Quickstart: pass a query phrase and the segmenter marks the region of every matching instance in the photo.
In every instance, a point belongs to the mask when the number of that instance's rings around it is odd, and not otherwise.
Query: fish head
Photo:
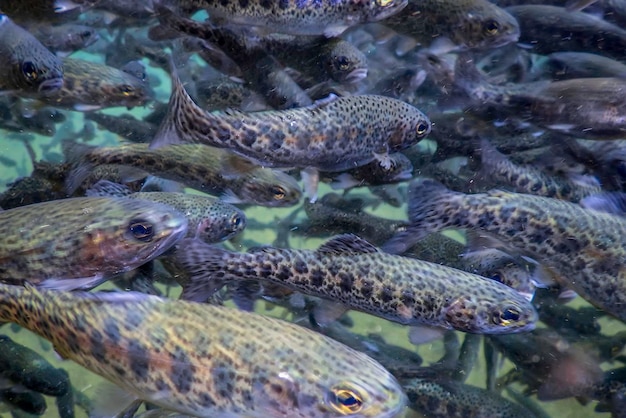
[[[338,38],[329,41],[329,47],[325,59],[325,66],[331,78],[340,83],[356,83],[367,77],[368,71],[368,66],[367,59],[361,51],[349,42]]]
[[[207,243],[218,243],[229,239],[239,234],[245,229],[247,222],[244,212],[237,208],[227,203],[216,201],[199,222],[195,232],[195,238],[199,239]]]
[[[11,68],[10,78],[14,88],[30,93],[50,94],[60,90],[63,84],[63,67],[60,60],[29,33],[16,25],[5,15],[0,13],[0,28],[11,31],[11,44],[8,56],[4,57],[5,63],[9,63]]]
[[[94,212],[94,220],[84,231],[85,238],[81,246],[81,259],[87,259],[100,260],[106,267],[108,271],[122,272],[131,270],[147,262],[160,255],[170,248],[186,234],[188,222],[185,216],[181,213],[167,205],[140,199],[130,199],[122,197],[103,197],[94,199],[79,210]]]
[[[517,20],[510,14],[506,11],[485,0],[473,0],[472,6],[468,12],[463,14],[458,35],[460,43],[469,49],[490,49],[499,47],[517,41],[520,35],[520,29]]]
[[[130,74],[114,69],[110,69],[111,73],[115,70],[115,75],[108,79],[100,80],[101,92],[103,97],[102,101],[110,106],[125,106],[129,109],[136,106],[143,106],[154,98],[154,93],[147,82],[139,79]]]
[[[397,120],[396,129],[388,136],[387,143],[389,153],[403,150],[415,144],[428,135],[431,131],[432,125],[428,117],[416,108],[404,102],[399,102],[402,103],[392,110],[396,114]]]
[[[364,354],[338,344],[333,353],[325,353],[329,346],[307,356],[313,367],[307,369],[304,365],[267,377],[265,382],[255,384],[253,388],[255,404],[269,416],[280,416],[316,418],[331,418],[348,417],[363,418],[367,417],[388,418],[399,416],[406,406],[406,397],[396,379],[379,364]]]
[[[246,175],[246,179],[241,188],[237,192],[241,201],[268,207],[289,207],[297,204],[302,196],[302,192],[300,186],[294,178],[287,174],[277,170],[266,168],[257,168]]]
[[[454,300],[444,309],[446,320],[451,328],[466,332],[482,334],[500,334],[524,332],[533,330],[538,319],[538,314],[528,299],[522,295],[502,284],[493,282],[494,287],[489,285],[482,288],[482,292],[462,296]]]

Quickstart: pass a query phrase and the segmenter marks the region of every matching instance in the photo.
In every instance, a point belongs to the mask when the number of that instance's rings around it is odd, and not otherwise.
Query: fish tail
[[[224,285],[228,280],[225,262],[225,257],[229,252],[218,247],[209,245],[197,239],[184,239],[177,245],[175,254],[176,262],[184,271],[188,276],[186,281],[182,283],[183,291],[181,295],[182,300],[198,302],[204,302]]]
[[[67,162],[71,164],[72,169],[66,178],[65,183],[66,192],[70,196],[74,194],[75,192],[86,179],[93,170],[94,166],[85,160],[89,152],[93,151],[96,147],[89,145],[72,141],[63,141],[62,145],[63,153]]]
[[[461,193],[455,192],[448,189],[443,185],[435,180],[427,179],[419,179],[411,183],[408,194],[408,205],[409,225],[403,230],[399,232],[386,243],[382,247],[383,251],[395,254],[401,254],[405,252],[418,242],[432,233],[437,232],[453,225],[449,225],[441,220],[449,218],[442,216],[442,212],[445,207],[449,206],[453,199],[459,196],[465,196]]]

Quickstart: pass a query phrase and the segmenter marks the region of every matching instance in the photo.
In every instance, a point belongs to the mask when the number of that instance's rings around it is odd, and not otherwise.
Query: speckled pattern
[[[486,49],[493,48],[517,41],[520,34],[519,26],[513,17],[509,13],[486,0],[409,0],[408,6],[399,13],[382,22],[387,26],[405,35],[414,37],[419,41],[427,45],[437,38],[444,37],[449,39],[453,44],[461,49]]]
[[[4,14],[0,13],[0,54],[3,58],[0,68],[0,90],[18,90],[28,93],[50,93],[61,88],[63,81],[63,70],[61,61],[28,32],[16,24]]]
[[[365,355],[319,334],[280,320],[226,308],[180,301],[166,300],[137,293],[73,293],[46,291],[0,284],[0,320],[15,322],[51,341],[59,354],[108,379],[140,398],[165,408],[199,417],[223,417],[244,416],[254,418],[282,417],[293,418],[341,417],[346,416],[388,418],[396,416],[404,409],[406,398],[395,379],[380,365]],[[338,405],[339,399],[350,399],[345,403],[358,406],[356,413],[347,413],[349,407]]]
[[[63,87],[54,93],[48,94],[43,97],[36,96],[45,103],[53,106],[72,110],[81,105],[97,108],[123,106],[132,107],[146,104],[153,97],[148,85],[139,79],[127,73],[112,67],[90,61],[81,60],[72,58],[64,58],[62,63],[64,74]]]
[[[384,247],[390,251],[399,252],[413,241],[417,241],[430,232],[450,228],[468,228],[475,229],[492,236],[524,254],[530,256],[553,270],[557,279],[561,280],[588,301],[622,320],[626,320],[626,266],[624,262],[626,255],[626,218],[585,209],[575,204],[550,198],[498,191],[469,195],[450,191],[434,180],[417,180],[410,186],[409,220],[411,224],[406,231],[398,234]]]
[[[538,315],[529,302],[512,289],[489,279],[441,265],[383,253],[365,241],[353,235],[341,235],[329,241],[316,251],[267,248],[251,253],[236,253],[223,250],[192,240],[182,240],[178,246],[177,257],[180,263],[193,276],[192,283],[185,286],[183,297],[203,299],[207,286],[238,279],[253,280],[262,279],[285,285],[295,290],[335,301],[348,307],[404,324],[433,326],[475,333],[508,333],[532,330]]]
[[[128,198],[146,200],[160,203],[170,206],[183,214],[188,219],[187,237],[199,239],[207,243],[217,243],[229,239],[243,231],[246,225],[246,217],[243,211],[229,204],[212,197],[181,193],[155,192],[142,192],[129,195]]]
[[[298,202],[302,193],[295,179],[279,171],[253,165],[248,160],[221,149],[211,148],[201,145],[174,145],[151,150],[147,144],[127,144],[114,147],[100,147],[78,152],[80,156],[75,159],[75,171],[68,177],[68,187],[70,191],[77,187],[93,166],[106,165],[120,165],[138,168],[156,176],[180,182],[203,192],[218,196],[227,195],[240,202],[274,207],[291,206]]]
[[[70,289],[95,286],[115,274],[131,270],[161,254],[187,233],[187,221],[182,214],[167,206],[152,202],[122,198],[73,198],[30,205],[0,212],[0,281],[16,284],[28,283]],[[85,283],[81,278],[89,280]]]
[[[220,25],[229,24],[263,27],[272,32],[277,32],[304,35],[338,35],[347,28],[356,24],[381,20],[399,11],[406,6],[406,0],[218,0],[176,0],[176,4],[189,8],[201,8],[207,10],[213,22]]]
[[[563,177],[551,176],[531,165],[524,166],[516,165],[498,151],[491,145],[483,141],[481,144],[482,152],[481,162],[484,175],[488,177],[489,181],[497,183],[518,193],[524,193],[560,199],[577,203],[582,199],[590,195],[599,193],[603,190],[599,184],[585,184],[581,182],[575,182]]]
[[[388,164],[388,153],[405,149],[416,143],[430,132],[431,127],[429,119],[417,109],[399,100],[372,95],[341,97],[308,107],[277,111],[265,111],[250,113],[236,111],[206,112],[197,106],[188,95],[175,72],[172,77],[173,89],[170,100],[169,121],[170,127],[183,143],[200,143],[230,149],[270,167],[314,167],[321,170],[336,171],[363,165],[375,159],[380,159],[382,164]]]
[[[403,383],[403,387],[408,397],[410,407],[424,413],[429,418],[535,418],[533,414],[525,408],[506,399],[493,392],[451,380],[445,381],[434,381],[418,378]]]

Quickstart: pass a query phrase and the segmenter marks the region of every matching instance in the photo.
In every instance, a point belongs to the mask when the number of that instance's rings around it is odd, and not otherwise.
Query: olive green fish
[[[419,42],[430,48],[435,52],[448,52],[452,50],[485,49],[496,48],[517,41],[520,35],[519,27],[514,17],[499,7],[485,0],[410,0],[407,6],[399,13],[385,20],[383,24],[404,35],[414,37]]]
[[[112,67],[90,61],[71,58],[64,58],[62,64],[64,75],[63,87],[53,93],[42,95],[35,95],[29,96],[39,100],[48,105],[71,110],[85,111],[111,107],[124,106],[129,108],[144,105],[152,99],[152,92],[146,83],[130,74]]]
[[[234,253],[193,240],[185,239],[177,246],[177,258],[180,264],[191,276],[191,281],[184,285],[183,298],[194,300],[203,300],[222,284],[235,280],[268,280],[304,293],[335,301],[351,309],[356,309],[402,324],[431,326],[473,333],[509,333],[527,331],[534,328],[537,315],[530,302],[511,288],[486,278],[437,264],[384,253],[365,241],[353,235],[345,234],[330,240],[316,250],[293,250],[266,247],[252,253]]]
[[[384,168],[390,165],[389,153],[405,149],[418,142],[430,132],[431,126],[429,119],[418,109],[404,102],[382,96],[369,95],[329,98],[312,106],[279,111],[266,111],[247,113],[233,110],[209,113],[198,107],[188,95],[174,70],[172,74],[173,89],[169,104],[169,112],[161,127],[161,132],[151,144],[156,147],[172,142],[199,143],[229,149],[268,167],[300,167],[310,181],[304,180],[309,198],[315,199],[319,174],[317,170],[338,171],[363,165],[377,159]]]
[[[416,180],[410,187],[409,210],[409,226],[382,247],[391,252],[400,252],[429,233],[449,228],[466,228],[480,231],[481,236],[494,237],[494,244],[534,259],[556,274],[552,275],[564,285],[572,289],[589,302],[622,320],[626,320],[626,312],[623,308],[626,301],[626,220],[622,217],[586,209],[576,204],[555,199],[524,194],[510,193],[496,190],[485,193],[467,195],[449,190],[434,180]]]
[[[168,206],[152,202],[124,198],[86,197],[45,202],[16,208],[0,212],[0,281],[15,284],[27,283],[50,288],[69,290],[94,287],[115,275],[135,268],[160,255],[187,233],[187,221],[182,214]]]
[[[38,94],[44,96],[57,92],[62,88],[64,70],[60,59],[47,49],[33,36],[27,31],[13,22],[7,15],[0,13],[0,56],[2,60],[0,66],[0,91],[14,91],[18,93]]]
[[[405,407],[406,398],[395,379],[379,364],[365,355],[324,336],[284,321],[223,307],[163,299],[134,292],[98,293],[44,291],[31,287],[0,285],[0,321],[14,322],[51,341],[58,353],[118,385],[133,396],[164,408],[192,416],[222,418],[242,416],[253,418],[283,417],[304,418],[359,417],[391,418],[399,415]]]
[[[67,176],[66,185],[70,193],[77,189],[95,167],[102,165],[117,165],[135,169],[129,176],[139,171],[182,183],[187,186],[209,194],[218,196],[227,203],[243,203],[274,207],[293,206],[298,202],[301,196],[301,190],[295,179],[284,173],[252,164],[246,159],[233,154],[225,150],[199,145],[175,145],[150,150],[147,144],[127,144],[114,147],[92,147],[77,143],[66,142],[63,147],[66,158],[73,163],[73,171]]]
[[[348,28],[357,24],[382,20],[402,10],[407,4],[407,0],[244,0],[178,0],[172,3],[185,9],[192,10],[204,9],[208,12],[213,22],[221,26],[229,25],[247,29],[255,28],[263,32],[274,32],[305,35],[316,35],[337,36]]]

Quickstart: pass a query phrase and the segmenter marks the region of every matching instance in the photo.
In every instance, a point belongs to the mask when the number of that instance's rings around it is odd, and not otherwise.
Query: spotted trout
[[[626,218],[586,209],[576,204],[551,198],[493,190],[486,193],[468,195],[448,190],[438,182],[423,179],[413,182],[409,191],[409,226],[382,247],[390,252],[399,252],[430,233],[449,228],[465,228],[479,231],[481,236],[492,238],[494,245],[534,259],[557,274],[552,275],[564,285],[572,289],[589,302],[622,320],[626,320],[626,313],[623,308],[626,301],[626,226]]]
[[[14,322],[51,341],[58,353],[118,385],[132,396],[170,410],[193,416],[222,418],[240,416],[255,418],[282,417],[305,418],[358,417],[390,418],[399,415],[405,406],[406,398],[397,382],[381,365],[365,355],[322,335],[281,320],[222,307],[164,299],[133,292],[99,293],[57,292],[0,284],[0,321]]]
[[[205,300],[219,285],[236,280],[265,280],[280,284],[303,293],[335,301],[348,307],[406,325],[424,325],[473,333],[497,334],[527,331],[534,328],[537,315],[529,301],[509,287],[483,277],[437,264],[384,253],[366,241],[347,233],[331,239],[316,250],[294,250],[267,247],[250,253],[235,253],[213,247],[196,240],[183,239],[177,247],[177,258],[182,267],[191,274],[191,282],[184,285],[183,298],[194,300]]]
[[[187,233],[187,221],[182,214],[166,205],[146,201],[123,198],[88,197],[51,201],[16,208],[0,212],[0,223],[2,230],[0,237],[0,282],[14,284],[30,284],[49,288],[69,290],[94,287],[115,275],[134,269],[160,255]]]
[[[187,143],[198,143],[229,149],[267,167],[296,167],[303,168],[310,181],[305,180],[306,194],[314,200],[319,176],[318,170],[329,171],[339,171],[364,165],[377,159],[383,167],[390,167],[389,153],[405,149],[418,142],[431,131],[430,120],[418,109],[402,101],[382,96],[368,95],[329,98],[312,106],[278,111],[244,112],[232,110],[209,113],[198,107],[188,95],[176,73],[172,71],[173,90],[170,98],[168,115],[161,126],[160,133],[152,143],[152,147],[178,142]]]

